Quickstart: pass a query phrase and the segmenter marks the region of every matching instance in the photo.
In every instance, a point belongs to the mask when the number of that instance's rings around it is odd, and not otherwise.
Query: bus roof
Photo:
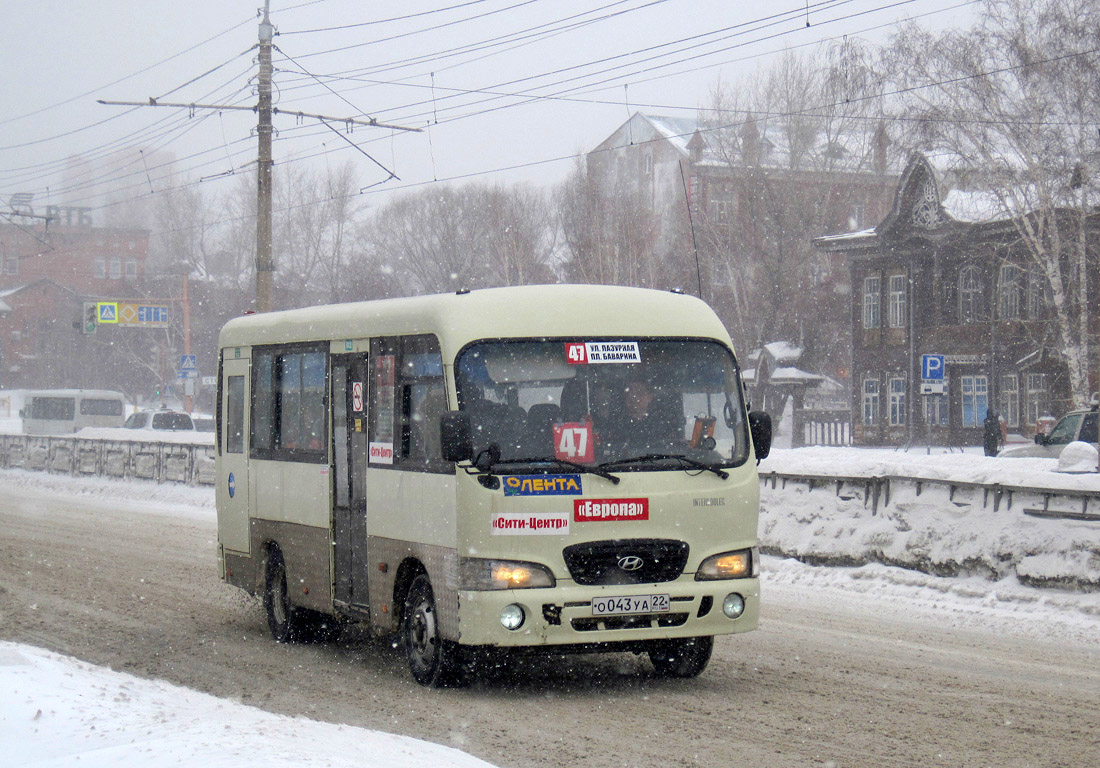
[[[713,338],[729,344],[730,336],[711,308],[698,298],[674,292],[614,286],[584,285],[544,285],[485,289],[466,292],[332,305],[250,315],[231,320],[223,327],[218,341],[221,348],[297,342],[430,333],[438,336],[445,356],[451,356],[470,341],[487,338],[568,337],[645,337],[660,336]]]

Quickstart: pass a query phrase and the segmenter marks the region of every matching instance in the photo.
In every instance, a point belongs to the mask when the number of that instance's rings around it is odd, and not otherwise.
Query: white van
[[[24,407],[20,412],[23,433],[35,435],[55,435],[70,434],[86,427],[120,427],[124,424],[125,396],[117,391],[69,389],[65,390],[27,390],[24,401]]]

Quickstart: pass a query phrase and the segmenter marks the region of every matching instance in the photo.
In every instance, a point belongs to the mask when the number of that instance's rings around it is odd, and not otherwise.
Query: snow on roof
[[[766,344],[764,348],[777,363],[796,361],[802,357],[803,349],[785,341],[778,341]]]
[[[771,377],[771,383],[818,383],[825,379],[820,375],[807,372],[795,367],[781,367],[775,369]]]
[[[694,118],[681,118],[666,116],[650,115],[639,113],[644,118],[651,123],[653,127],[681,153],[686,156],[688,154],[687,145],[698,127],[698,121]]]

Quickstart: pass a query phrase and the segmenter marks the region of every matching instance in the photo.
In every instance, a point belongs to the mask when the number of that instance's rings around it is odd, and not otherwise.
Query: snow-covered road
[[[90,662],[192,689],[221,697],[213,712],[244,702],[272,713],[345,725],[345,736],[369,755],[379,748],[370,728],[456,747],[498,766],[769,764],[869,766],[928,764],[1024,766],[1100,764],[1100,750],[1092,729],[1100,714],[1100,595],[1022,586],[1014,579],[944,578],[873,564],[858,568],[817,568],[773,557],[765,562],[764,614],[759,632],[719,639],[711,666],[698,681],[670,682],[651,677],[646,662],[629,655],[518,660],[468,691],[426,691],[410,683],[400,655],[388,645],[346,633],[339,642],[321,646],[277,646],[267,637],[260,607],[217,580],[211,490],[130,484],[4,471],[0,481],[0,638],[50,649],[83,660],[78,675],[96,674]],[[211,710],[194,712],[180,695],[180,720],[158,720],[156,707],[118,715],[117,682],[97,678],[102,695],[81,726],[59,730],[86,765],[97,742],[89,724],[130,718],[149,735],[134,742],[153,751],[128,753],[142,765],[191,764],[176,740],[158,738],[187,723],[204,730]],[[267,728],[268,757],[330,742],[309,724],[283,720]],[[41,731],[50,710],[9,696],[19,710],[3,709],[2,740],[10,745]],[[0,666],[2,685],[13,686],[6,672],[38,670],[45,702],[52,680],[64,682],[68,673],[26,650],[7,648],[31,663]],[[343,742],[337,739],[301,765],[338,765]],[[442,756],[425,747],[420,765],[462,764],[463,755]],[[240,739],[227,729],[224,766]],[[146,702],[130,681],[126,698]]]

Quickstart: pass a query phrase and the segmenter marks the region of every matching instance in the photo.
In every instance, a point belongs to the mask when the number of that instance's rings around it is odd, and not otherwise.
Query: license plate
[[[670,611],[670,596],[665,594],[604,597],[594,597],[591,604],[593,616],[631,614],[661,613]]]

